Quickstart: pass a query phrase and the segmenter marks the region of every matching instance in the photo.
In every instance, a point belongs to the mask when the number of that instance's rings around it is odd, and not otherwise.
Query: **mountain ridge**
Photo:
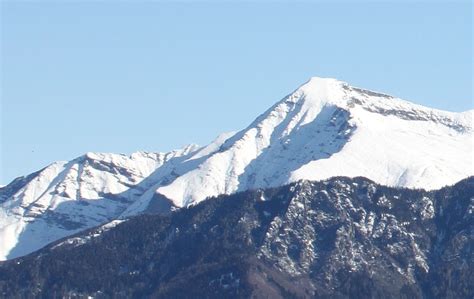
[[[19,298],[25,295],[43,297],[56,296],[114,298],[120,297],[187,298],[315,298],[471,298],[473,294],[473,246],[474,177],[467,178],[450,187],[435,191],[430,191],[385,187],[365,178],[334,177],[321,181],[302,181],[269,189],[249,190],[216,197],[165,215],[139,215],[123,221],[116,221],[60,240],[30,255],[0,263],[0,297]]]
[[[210,197],[253,189],[276,187],[299,180],[320,180],[341,175],[353,177],[363,176],[384,185],[414,188],[438,189],[474,174],[473,153],[473,110],[462,113],[446,112],[421,106],[384,94],[351,86],[343,81],[314,77],[268,109],[243,130],[221,135],[206,146],[189,145],[182,149],[166,153],[150,153],[140,152],[129,155],[98,153],[88,153],[69,162],[57,162],[34,174],[19,179],[0,189],[0,237],[5,241],[0,247],[0,259],[12,258],[35,250],[56,239],[105,222],[125,218],[151,210],[162,212],[195,204]],[[26,247],[19,239],[30,240]]]

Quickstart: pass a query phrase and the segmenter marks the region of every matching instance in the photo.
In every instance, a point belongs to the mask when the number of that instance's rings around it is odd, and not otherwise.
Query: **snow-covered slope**
[[[193,167],[178,171],[179,176],[167,185],[158,180],[153,190],[171,200],[175,206],[182,207],[219,194],[227,194],[242,190],[276,186],[302,179],[318,180],[334,176],[363,176],[385,185],[432,189],[452,184],[474,173],[473,158],[473,111],[454,113],[432,109],[410,103],[387,95],[352,87],[346,83],[333,79],[313,78],[260,116],[248,127],[225,141],[216,151],[209,153]],[[151,198],[148,194],[140,199],[145,202]]]
[[[138,152],[129,156],[114,154],[88,153],[69,162],[57,162],[52,164],[40,171],[25,177],[19,178],[0,190],[0,260],[23,255],[38,249],[52,241],[117,218],[145,190],[140,183],[155,170],[174,159],[184,156],[195,150],[197,146],[188,146],[182,150],[165,153],[152,153]]]
[[[302,179],[318,180],[336,176],[363,176],[383,185],[431,189],[449,185],[474,174],[473,147],[473,124],[474,110],[462,113],[452,113],[419,106],[391,96],[353,87],[335,79],[313,78],[265,112],[241,132],[224,134],[205,147],[190,146],[182,150],[164,154],[136,153],[129,157],[110,154],[89,154],[69,162],[55,163],[39,172],[17,180],[0,189],[0,259],[11,258],[28,253],[52,241],[86,228],[155,209],[168,209],[173,206],[179,208],[199,202],[209,197],[244,190],[277,186]]]

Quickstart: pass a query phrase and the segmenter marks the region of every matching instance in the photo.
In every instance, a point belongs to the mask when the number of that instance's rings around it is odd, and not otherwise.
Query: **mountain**
[[[0,260],[23,255],[38,249],[55,240],[77,232],[115,219],[132,204],[137,195],[143,193],[142,186],[138,184],[157,168],[194,150],[196,146],[188,146],[182,150],[165,153],[150,153],[138,152],[129,156],[113,154],[88,153],[69,162],[56,162],[41,170],[28,176],[19,178],[0,190],[0,252]]]
[[[7,298],[41,297],[46,298],[319,298],[474,298],[474,177],[463,180],[452,187],[446,187],[438,191],[429,191],[384,187],[364,178],[336,177],[319,182],[303,181],[280,187],[241,192],[207,200],[194,206],[163,215],[141,215],[122,221],[116,221],[58,241],[33,254],[0,263],[0,296]]]
[[[199,147],[192,145],[181,150],[166,154],[140,153],[129,156],[91,153],[70,162],[55,163],[39,172],[16,180],[0,190],[0,239],[5,241],[0,245],[0,259],[9,259],[29,253],[55,240],[99,224],[144,213],[163,212],[196,204],[210,197],[253,189],[275,187],[303,179],[320,180],[336,176],[365,177],[384,185],[432,190],[455,183],[474,174],[473,156],[473,110],[462,113],[454,113],[427,108],[387,95],[354,87],[334,79],[312,78],[262,114],[246,128],[236,133],[223,134],[207,146]]]
[[[430,109],[382,94],[351,87],[345,83],[331,79],[313,78],[261,115],[249,126],[224,142],[217,151],[209,155],[192,170],[178,171],[179,177],[165,185],[159,182],[154,189],[171,200],[175,206],[182,207],[219,194],[227,194],[248,189],[271,187],[302,179],[319,180],[339,175],[352,176],[364,176],[384,185],[432,189],[455,183],[473,173],[473,111],[457,114]]]

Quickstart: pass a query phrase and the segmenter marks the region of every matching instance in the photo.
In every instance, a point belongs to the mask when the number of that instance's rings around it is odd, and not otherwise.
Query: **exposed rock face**
[[[465,179],[454,186],[430,192],[380,186],[364,178],[351,179],[341,177],[319,182],[304,181],[277,188],[244,192],[205,201],[195,206],[165,215],[142,215],[122,222],[116,221],[57,242],[31,255],[0,263],[0,296],[10,298],[31,296],[46,297],[106,297],[219,298],[227,297],[290,298],[324,297],[339,298],[473,298],[474,291],[474,178]]]

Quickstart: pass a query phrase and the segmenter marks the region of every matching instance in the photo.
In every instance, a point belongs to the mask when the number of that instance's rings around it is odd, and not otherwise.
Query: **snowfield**
[[[271,187],[302,179],[318,180],[336,176],[364,176],[380,184],[413,188],[436,189],[452,184],[474,173],[473,160],[473,111],[462,113],[451,113],[423,107],[386,95],[351,87],[345,83],[332,79],[313,78],[266,112],[247,128],[226,141],[217,152],[211,155],[197,167],[180,176],[171,183],[164,186],[156,186],[157,192],[172,200],[174,205],[182,207],[215,195],[249,189]]]
[[[446,112],[421,106],[387,95],[354,87],[334,79],[312,78],[261,115],[244,130],[220,135],[216,140],[204,147],[193,145],[168,153],[135,153],[129,156],[113,154],[89,153],[69,162],[57,162],[34,174],[16,180],[0,189],[0,261],[27,254],[51,242],[88,228],[145,212],[151,209],[164,210],[189,206],[213,196],[251,189],[273,187],[303,179],[319,180],[337,176],[363,176],[383,185],[413,188],[436,189],[455,183],[474,174],[473,110],[461,113]]]

